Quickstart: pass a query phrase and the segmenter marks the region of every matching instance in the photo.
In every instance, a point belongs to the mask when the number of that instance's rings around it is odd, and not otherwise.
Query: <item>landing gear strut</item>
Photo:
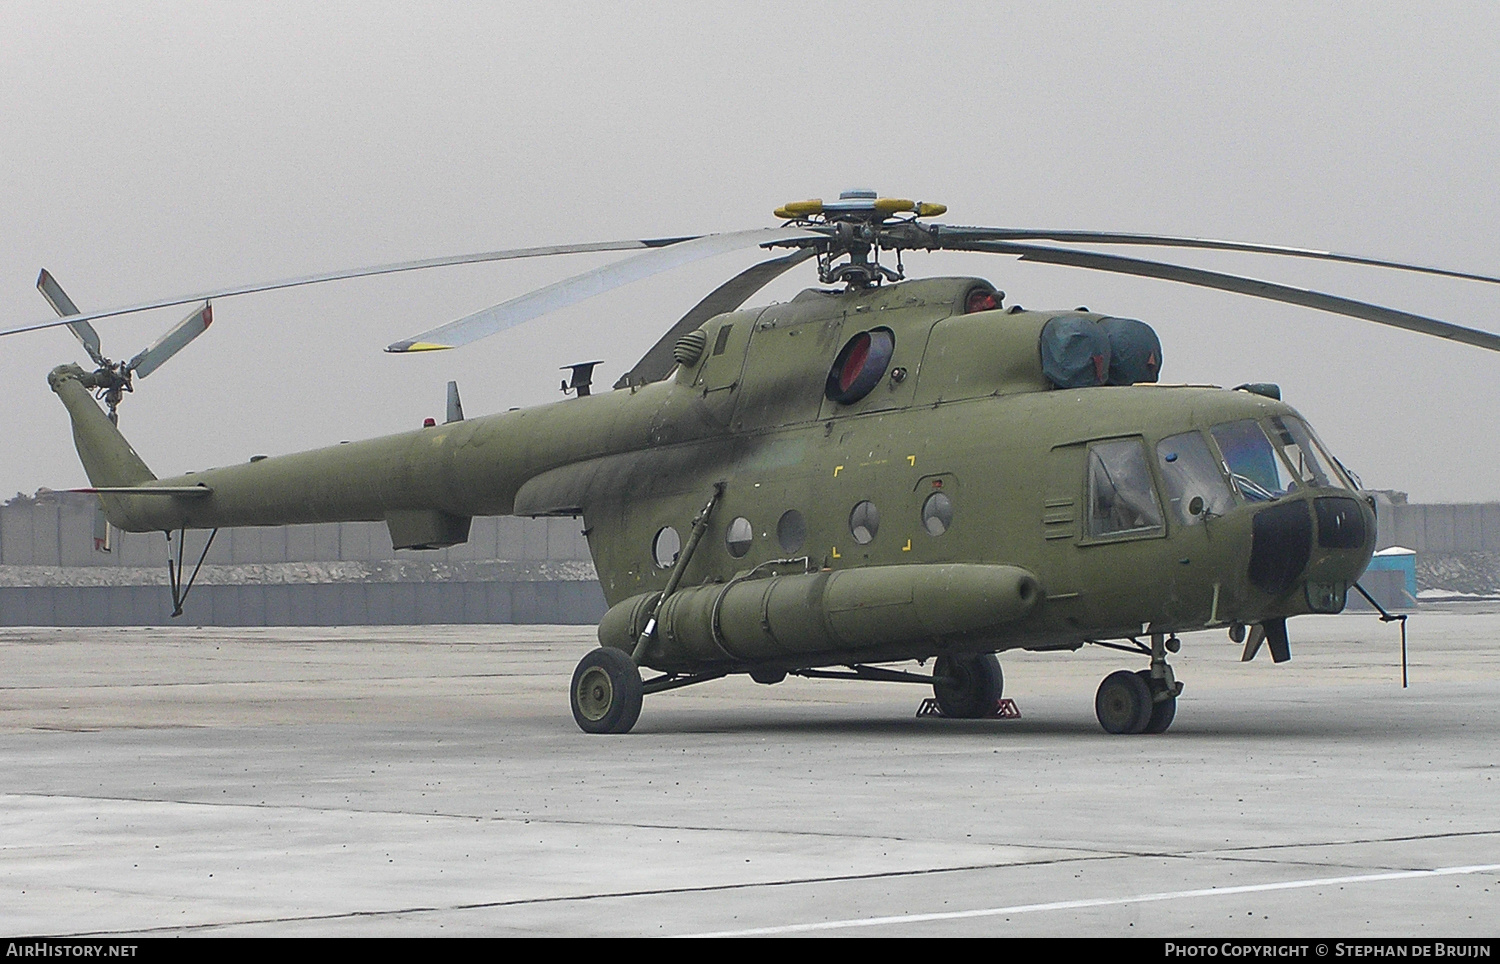
[[[1102,727],[1111,734],[1163,733],[1175,719],[1176,698],[1182,690],[1165,658],[1168,650],[1175,652],[1181,646],[1175,636],[1169,639],[1162,633],[1152,635],[1151,668],[1135,672],[1123,670],[1110,674],[1101,684],[1096,695],[1096,714]]]

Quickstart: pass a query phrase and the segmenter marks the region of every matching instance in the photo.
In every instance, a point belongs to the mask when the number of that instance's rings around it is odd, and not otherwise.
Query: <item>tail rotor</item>
[[[68,323],[66,327],[76,336],[97,368],[87,381],[97,397],[106,403],[108,417],[112,423],[118,423],[118,408],[125,394],[133,391],[133,379],[137,376],[145,378],[212,325],[212,308],[208,301],[201,306],[128,361],[115,362],[103,354],[99,336],[95,328],[86,320]],[[81,313],[79,309],[49,272],[43,268],[37,279],[37,289],[61,318]]]
[[[108,421],[118,425],[118,408],[125,394],[133,391],[133,377],[146,377],[206,330],[212,323],[212,304],[206,303],[166,332],[154,343],[127,361],[116,362],[104,355],[97,330],[86,320],[68,323],[66,327],[76,336],[97,369],[84,381],[106,405]],[[37,289],[61,318],[81,314],[77,306],[48,271],[42,269],[37,280]],[[94,550],[111,552],[111,530],[102,506],[96,507],[93,530]]]

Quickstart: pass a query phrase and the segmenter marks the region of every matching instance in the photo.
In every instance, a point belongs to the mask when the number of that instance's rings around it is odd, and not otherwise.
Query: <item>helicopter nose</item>
[[[1307,609],[1316,612],[1337,612],[1343,608],[1348,590],[1363,573],[1373,553],[1375,541],[1375,515],[1369,503],[1346,494],[1330,494],[1283,502],[1259,510],[1252,520],[1252,542],[1248,576],[1253,586],[1270,596],[1281,597],[1302,582]]]

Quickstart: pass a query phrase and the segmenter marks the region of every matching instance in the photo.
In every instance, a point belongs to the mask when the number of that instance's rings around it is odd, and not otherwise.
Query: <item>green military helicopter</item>
[[[779,207],[780,227],[735,233],[489,252],[296,278],[81,314],[46,273],[38,284],[64,318],[3,333],[67,324],[88,347],[99,368],[57,367],[48,379],[70,413],[78,452],[110,523],[128,531],[178,532],[171,572],[176,612],[184,599],[184,530],[351,520],[384,520],[396,548],[437,548],[465,542],[473,515],[580,516],[608,604],[596,648],[579,662],[569,694],[576,723],[588,733],[627,733],[637,721],[644,695],[742,673],[769,685],[792,675],[926,683],[947,717],[993,716],[1003,688],[997,652],[1111,646],[1150,660],[1146,669],[1112,672],[1097,689],[1096,716],[1109,733],[1162,733],[1172,722],[1181,688],[1166,660],[1180,632],[1226,626],[1250,659],[1264,643],[1278,663],[1290,658],[1287,617],[1340,611],[1375,547],[1375,503],[1271,384],[1222,388],[1159,384],[1161,345],[1147,324],[1088,311],[1023,311],[981,278],[905,279],[905,250],[975,251],[1199,285],[1338,313],[1500,351],[1500,336],[1337,296],[1173,264],[1081,250],[1079,243],[1230,250],[1365,264],[1500,284],[1500,278],[1306,249],[1153,235],[952,226],[931,222],[944,206],[853,192]],[[451,382],[448,421],[401,434],[158,480],[121,435],[112,416],[134,368],[102,358],[91,319],[275,288],[444,265],[580,252],[641,249],[637,254],[390,346],[394,353],[452,348],[625,283],[710,255],[752,246],[786,249],[721,285],[685,316],[607,393],[591,393],[593,362],[572,367],[571,399],[535,408],[466,420]],[[743,310],[744,301],[786,270],[815,258],[821,285],[773,306]],[[144,355],[158,365],[208,326],[207,304]],[[930,674],[878,665],[934,659]]]

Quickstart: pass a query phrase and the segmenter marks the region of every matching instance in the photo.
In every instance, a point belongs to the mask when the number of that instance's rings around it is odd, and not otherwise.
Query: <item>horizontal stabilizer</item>
[[[76,493],[114,495],[170,496],[196,498],[205,497],[212,494],[212,489],[204,484],[193,486],[119,486],[74,488],[65,491]]]

